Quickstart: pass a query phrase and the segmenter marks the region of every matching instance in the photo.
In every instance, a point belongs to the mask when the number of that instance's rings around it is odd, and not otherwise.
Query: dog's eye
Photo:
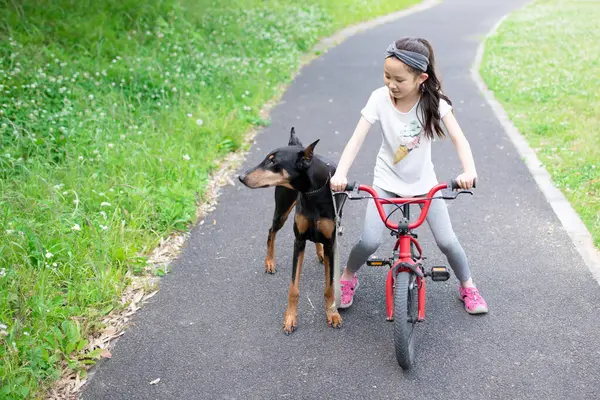
[[[275,164],[275,157],[270,157],[268,160],[268,165],[272,165]]]

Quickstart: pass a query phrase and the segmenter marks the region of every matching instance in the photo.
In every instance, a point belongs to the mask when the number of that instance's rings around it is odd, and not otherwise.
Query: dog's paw
[[[327,317],[328,325],[331,327],[336,328],[336,329],[341,327],[342,323],[342,318],[338,312],[336,311],[337,312],[327,313]]]
[[[275,260],[273,259],[267,259],[269,258],[265,259],[265,273],[271,274],[275,274],[276,270],[275,265]]]
[[[284,321],[284,326],[283,330],[286,335],[289,335],[294,332],[297,326],[297,317],[292,315],[286,315]]]

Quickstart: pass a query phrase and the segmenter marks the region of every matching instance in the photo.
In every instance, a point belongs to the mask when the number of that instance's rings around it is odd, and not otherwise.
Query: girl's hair
[[[445,136],[440,124],[440,116],[439,107],[440,99],[443,99],[451,105],[450,99],[441,92],[441,84],[435,72],[434,55],[431,44],[425,39],[419,38],[404,38],[399,40],[395,44],[397,49],[415,52],[426,56],[429,60],[429,64],[427,68],[428,79],[423,82],[420,89],[422,93],[420,102],[417,109],[417,113],[419,120],[423,127],[425,136],[429,139],[433,139],[436,136],[441,137]],[[418,70],[407,65],[410,71],[416,75],[420,75],[423,71]]]

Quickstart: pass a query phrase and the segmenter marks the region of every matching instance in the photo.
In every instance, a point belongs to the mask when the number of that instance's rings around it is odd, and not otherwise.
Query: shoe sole
[[[353,298],[355,294],[352,297],[352,301],[346,304],[339,304],[341,305],[337,308],[340,309],[346,309],[350,307],[353,303]],[[359,286],[359,282],[357,279],[357,283],[354,289],[354,293],[355,293]]]

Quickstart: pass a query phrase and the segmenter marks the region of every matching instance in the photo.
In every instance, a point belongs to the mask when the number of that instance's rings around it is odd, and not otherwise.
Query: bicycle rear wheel
[[[395,281],[394,296],[394,338],[395,350],[397,361],[401,368],[405,370],[409,369],[414,359],[414,332],[415,325],[418,319],[418,291],[415,274],[403,271],[398,274]]]

